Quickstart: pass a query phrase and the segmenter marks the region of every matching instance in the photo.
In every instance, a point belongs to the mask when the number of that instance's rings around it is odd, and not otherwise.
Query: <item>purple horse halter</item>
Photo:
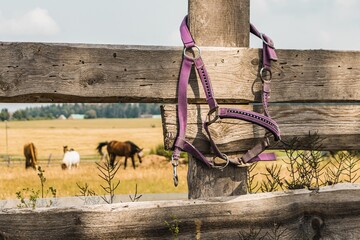
[[[264,114],[260,114],[255,112],[233,108],[219,108],[213,93],[210,79],[201,56],[200,48],[196,45],[187,25],[187,15],[182,22],[180,28],[181,37],[184,45],[183,57],[179,79],[178,92],[178,106],[177,110],[179,126],[178,135],[174,144],[174,151],[172,157],[172,163],[174,171],[174,185],[177,186],[178,182],[177,169],[179,156],[181,151],[187,152],[197,159],[200,160],[210,167],[221,169],[225,168],[230,162],[238,166],[243,166],[258,161],[265,161],[274,160],[276,156],[272,153],[262,153],[269,145],[268,134],[256,145],[245,153],[241,158],[229,159],[225,154],[221,152],[212,138],[209,130],[209,126],[218,120],[227,118],[243,120],[260,126],[264,128],[273,135],[276,141],[280,140],[280,132],[277,123],[271,119],[268,110],[268,100],[270,95],[271,69],[271,60],[276,61],[277,59],[272,40],[266,35],[261,33],[252,25],[250,25],[250,32],[262,39],[263,43],[262,58],[262,67],[259,74],[262,81],[262,105],[264,110]],[[192,66],[194,64],[200,77],[209,107],[209,111],[203,126],[208,136],[211,147],[215,155],[227,162],[221,166],[212,161],[207,159],[204,155],[185,139],[187,120],[187,87]],[[197,50],[197,54],[190,56],[186,53],[195,49]]]

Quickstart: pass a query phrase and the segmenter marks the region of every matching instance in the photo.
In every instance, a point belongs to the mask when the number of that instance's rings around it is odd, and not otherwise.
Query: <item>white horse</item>
[[[64,156],[62,162],[62,169],[70,169],[73,167],[71,166],[77,167],[79,166],[80,160],[80,156],[78,152],[73,149],[68,150],[68,147],[66,146],[65,145],[63,149],[64,151]]]

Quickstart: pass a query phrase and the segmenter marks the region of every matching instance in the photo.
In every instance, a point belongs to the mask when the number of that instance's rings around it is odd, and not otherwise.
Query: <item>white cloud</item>
[[[54,35],[60,32],[60,28],[53,18],[51,17],[46,9],[38,8],[34,9],[29,11],[24,14],[24,15],[13,18],[5,19],[0,17],[0,34],[17,35],[41,35],[45,36]]]

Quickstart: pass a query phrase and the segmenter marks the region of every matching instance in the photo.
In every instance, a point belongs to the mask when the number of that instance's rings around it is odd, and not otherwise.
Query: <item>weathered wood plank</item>
[[[299,105],[271,105],[269,109],[272,117],[279,124],[283,140],[288,143],[292,138],[304,136],[316,132],[323,140],[323,150],[356,149],[360,149],[360,105]],[[259,139],[264,137],[265,132],[263,128],[257,126],[240,120],[225,119],[219,121],[222,123],[211,125],[212,137],[222,151],[226,153],[231,152],[243,151],[251,148]],[[188,110],[187,139],[202,151],[209,154],[209,143],[205,132],[201,124],[205,118],[209,108],[205,105],[199,106],[189,105]],[[162,107],[164,137],[165,149],[171,149],[177,132],[176,105],[166,105]],[[272,144],[271,149],[283,149],[283,144]],[[236,106],[248,110],[254,110],[254,106],[246,105]]]
[[[242,195],[247,193],[247,184],[246,180],[247,172],[246,168],[241,168],[231,165],[227,166],[225,169],[221,170],[207,167],[201,162],[189,155],[189,161],[187,178],[188,188],[188,199],[194,199],[215,197],[224,196],[235,196]],[[230,155],[228,156],[235,159],[235,155]],[[185,179],[179,179],[179,181],[185,181]]]
[[[129,46],[29,43],[4,43],[0,44],[0,102],[149,102],[176,103],[177,85],[182,52],[181,48],[171,47],[151,47]],[[274,65],[271,102],[321,102],[360,101],[360,52],[349,52],[318,50],[278,50],[279,62]],[[259,49],[229,48],[203,48],[202,54],[210,75],[217,100],[222,103],[237,103],[258,101],[260,97],[260,81],[258,75]],[[189,101],[195,103],[204,103],[204,95],[200,82],[194,81],[194,74],[189,85]]]
[[[284,232],[279,239],[347,239],[351,240],[360,238],[360,186],[356,184],[341,184],[330,187],[321,188],[319,192],[313,192],[306,190],[245,195],[236,197],[216,198],[205,200],[142,202],[87,206],[83,206],[79,208],[46,208],[31,210],[17,209],[0,212],[0,239],[170,239],[174,237],[165,222],[179,227],[179,239],[238,239],[240,234],[246,235],[250,230],[261,231],[261,236],[267,232],[272,233],[278,225],[278,233]]]

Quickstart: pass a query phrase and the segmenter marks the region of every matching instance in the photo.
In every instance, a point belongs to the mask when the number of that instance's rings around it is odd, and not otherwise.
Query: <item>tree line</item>
[[[0,121],[9,120],[30,120],[51,119],[55,119],[62,115],[63,115],[67,118],[72,114],[83,114],[85,118],[89,119],[98,118],[137,118],[143,115],[147,114],[152,115],[156,115],[160,114],[160,104],[142,103],[98,103],[94,104],[80,103],[65,103],[61,104],[52,104],[48,106],[34,107],[27,108],[18,110],[11,114],[6,108],[0,111]]]

